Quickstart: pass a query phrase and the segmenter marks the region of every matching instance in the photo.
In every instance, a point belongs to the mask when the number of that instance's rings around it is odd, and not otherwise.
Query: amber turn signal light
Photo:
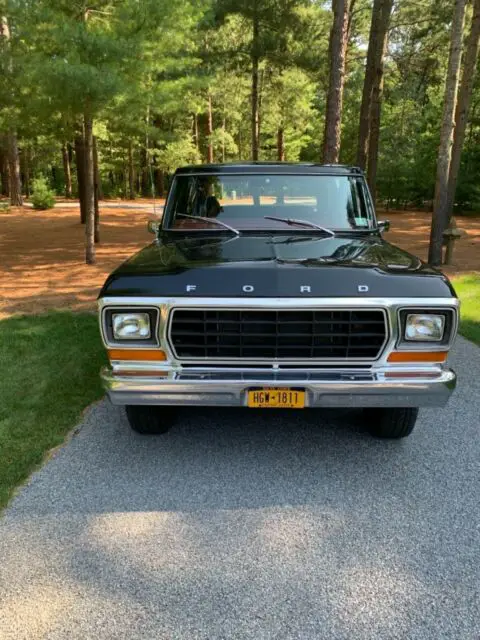
[[[131,361],[165,361],[167,358],[164,351],[157,349],[108,349],[108,356],[110,360]]]
[[[411,362],[420,363],[424,362],[433,363],[438,363],[445,362],[449,353],[445,351],[438,352],[406,351],[397,351],[391,353],[388,357],[388,362],[395,363],[413,363]]]

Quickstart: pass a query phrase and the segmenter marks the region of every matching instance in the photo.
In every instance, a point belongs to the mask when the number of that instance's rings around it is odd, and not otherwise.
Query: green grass
[[[461,313],[460,332],[463,336],[479,345],[480,345],[480,275],[471,274],[456,278],[453,282],[457,294],[461,300]]]
[[[83,409],[103,395],[99,379],[99,370],[105,359],[96,317],[90,314],[75,314],[64,312],[53,312],[39,316],[15,317],[0,321],[0,508],[6,505],[15,487],[22,483],[43,460],[48,451],[62,443],[67,433],[79,420]]]

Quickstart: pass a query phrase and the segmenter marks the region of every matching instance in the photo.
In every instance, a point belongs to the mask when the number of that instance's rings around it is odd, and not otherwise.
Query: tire
[[[418,408],[375,408],[365,410],[368,429],[372,436],[384,439],[398,439],[406,437],[412,433],[418,416]]]
[[[145,435],[163,434],[168,432],[175,421],[176,415],[176,408],[168,406],[155,406],[127,405],[125,408],[127,417],[131,428],[136,432]]]

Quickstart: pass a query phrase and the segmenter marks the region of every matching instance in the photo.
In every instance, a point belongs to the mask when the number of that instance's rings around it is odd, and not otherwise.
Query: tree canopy
[[[151,195],[152,181],[157,193],[164,193],[170,175],[178,165],[209,160],[221,162],[241,159],[322,161],[331,62],[328,51],[335,11],[321,0],[175,0],[34,0],[1,0],[1,13],[9,27],[9,38],[0,38],[2,69],[0,76],[0,182],[4,194],[8,191],[7,177],[8,134],[16,135],[23,189],[27,194],[31,180],[42,174],[59,194],[66,192],[66,162],[75,165],[74,140],[85,127],[85,116],[91,117],[97,150],[99,178],[104,196]],[[433,200],[452,18],[452,0],[397,0],[389,17],[383,68],[376,189],[378,202],[389,207],[429,207]],[[346,47],[339,161],[354,165],[357,159],[359,126],[373,3],[369,0],[350,0],[343,24]],[[461,209],[480,209],[480,189],[477,178],[480,171],[480,78],[474,79],[454,206]],[[78,189],[76,172],[72,169],[73,193]],[[471,18],[472,6],[467,7],[466,25]]]

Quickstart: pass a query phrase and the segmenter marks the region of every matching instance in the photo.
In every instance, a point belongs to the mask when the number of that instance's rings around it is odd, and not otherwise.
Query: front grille
[[[184,361],[202,359],[277,359],[292,360],[315,359],[358,359],[375,360],[380,354],[386,341],[386,318],[383,310],[302,310],[174,309],[171,314],[170,325],[170,340],[175,356]]]

